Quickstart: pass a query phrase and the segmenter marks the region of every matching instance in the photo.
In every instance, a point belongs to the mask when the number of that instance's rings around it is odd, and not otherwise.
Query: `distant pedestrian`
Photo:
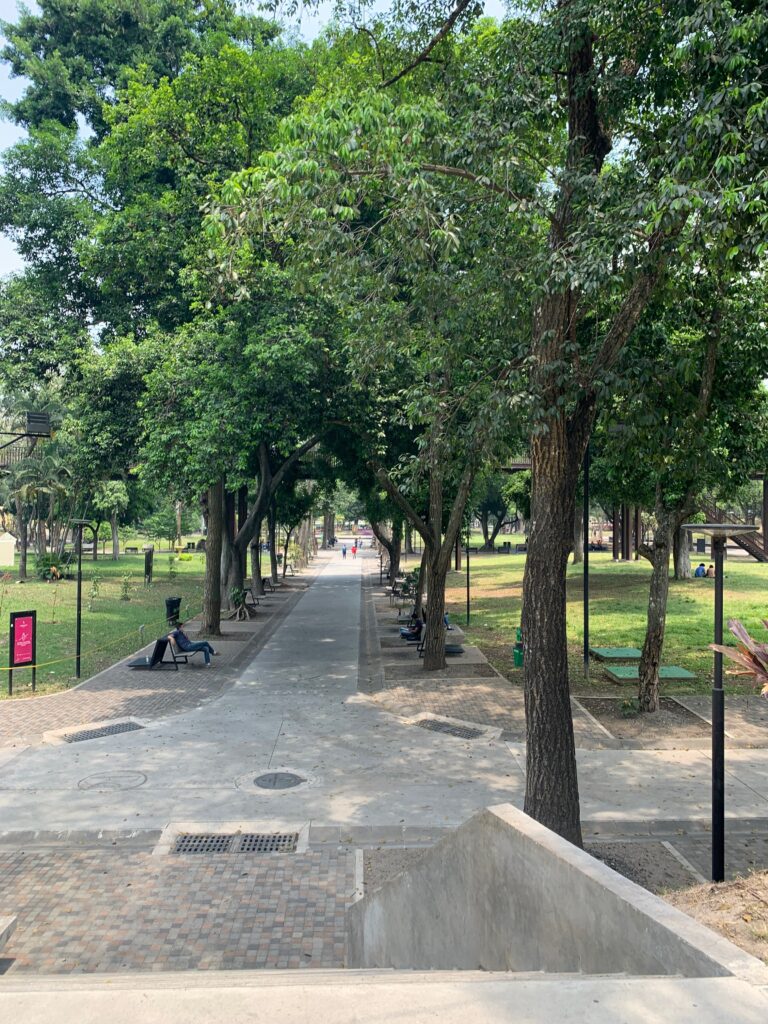
[[[715,571],[714,567],[711,563],[707,569],[706,574],[707,578],[715,578]]]
[[[703,562],[699,564],[694,573],[694,578],[704,578],[707,574],[705,565]]]
[[[347,551],[346,544],[342,544],[342,555],[343,559],[346,559],[346,555]]]
[[[354,559],[356,559],[357,550],[357,546],[353,544],[351,550],[353,558]]]

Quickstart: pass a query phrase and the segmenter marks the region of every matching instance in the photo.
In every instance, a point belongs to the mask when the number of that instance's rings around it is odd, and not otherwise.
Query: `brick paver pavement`
[[[222,625],[224,636],[213,643],[221,653],[207,670],[200,655],[179,670],[139,671],[127,668],[126,659],[73,689],[49,695],[0,701],[0,748],[39,743],[44,733],[86,723],[131,717],[153,720],[194,708],[218,696],[232,685],[235,676],[228,671],[254,656],[256,647],[265,641],[274,627],[290,609],[300,593],[306,589],[306,581],[288,581],[280,591],[259,608],[255,619],[245,623],[227,622]],[[192,622],[189,631],[192,636],[198,624]],[[152,644],[141,653],[151,653]]]
[[[18,915],[17,930],[0,956],[0,972],[71,973],[303,967],[339,967],[343,965],[346,908],[355,886],[354,852],[331,844],[296,854],[153,855],[146,851],[89,849],[0,851],[0,904],[5,914]]]

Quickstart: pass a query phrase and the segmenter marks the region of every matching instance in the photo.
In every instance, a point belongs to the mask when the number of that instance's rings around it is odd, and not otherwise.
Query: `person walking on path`
[[[354,543],[351,549],[353,560],[356,559],[357,549],[357,547]]]
[[[346,550],[347,552],[346,544],[342,544],[342,555],[343,559],[346,559]]]

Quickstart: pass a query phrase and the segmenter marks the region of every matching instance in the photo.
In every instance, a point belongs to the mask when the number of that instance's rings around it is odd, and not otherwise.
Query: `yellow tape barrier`
[[[126,639],[136,634],[143,639],[142,632],[149,626],[154,626],[155,622],[150,622],[123,635],[101,647],[82,652],[80,656],[81,661],[85,658],[112,648]],[[19,671],[30,669],[38,669],[74,660],[77,654],[73,653],[69,655],[41,663],[27,664],[16,666],[0,666],[0,672]],[[164,617],[156,622],[167,626],[168,620]],[[202,610],[202,606],[193,614],[197,614]],[[195,617],[191,613],[188,618]]]

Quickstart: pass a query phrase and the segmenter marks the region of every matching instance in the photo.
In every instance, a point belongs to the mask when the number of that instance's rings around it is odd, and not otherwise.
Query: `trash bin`
[[[166,613],[166,617],[169,624],[176,624],[179,619],[182,597],[170,597],[165,599]]]
[[[517,642],[513,648],[513,663],[515,668],[522,668],[524,663],[524,654],[522,642]]]

